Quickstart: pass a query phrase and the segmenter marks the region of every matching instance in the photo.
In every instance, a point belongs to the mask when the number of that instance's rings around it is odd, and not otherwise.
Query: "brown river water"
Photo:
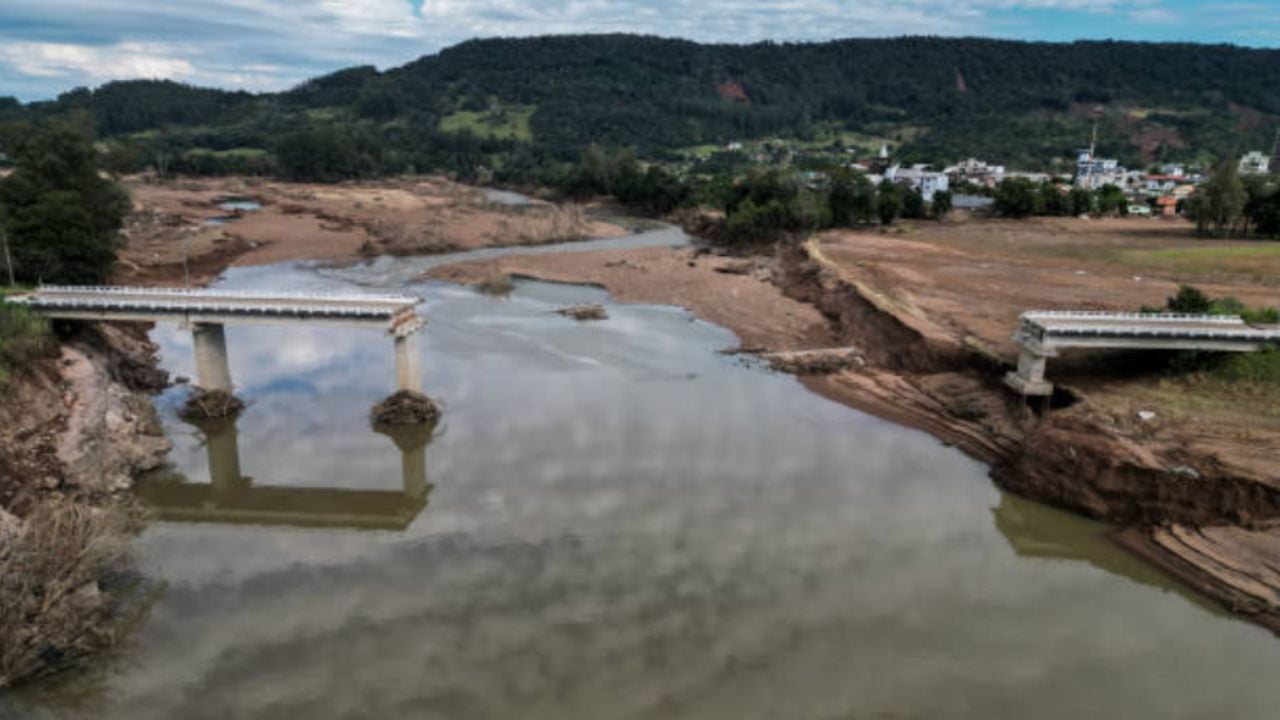
[[[379,332],[318,327],[229,327],[232,374],[251,406],[235,425],[195,428],[176,419],[181,387],[157,400],[174,449],[171,467],[139,485],[157,518],[135,543],[138,565],[164,588],[120,651],[86,671],[0,699],[0,718],[159,718],[798,718],[1274,718],[1280,707],[1280,640],[1190,595],[1107,540],[1109,528],[1004,494],[990,483],[985,467],[927,435],[890,424],[810,394],[795,380],[717,353],[736,344],[733,334],[669,307],[615,304],[600,290],[521,281],[509,298],[492,298],[452,284],[401,284],[420,269],[418,261],[385,260],[340,272],[285,266],[232,270],[221,285],[236,288],[410,292],[424,296],[423,385],[446,405],[444,419],[431,436],[387,435],[369,428],[368,407],[394,389],[392,343]],[[190,334],[163,325],[155,330],[167,370],[192,375]],[[553,313],[559,306],[604,302],[611,319],[584,325]]]

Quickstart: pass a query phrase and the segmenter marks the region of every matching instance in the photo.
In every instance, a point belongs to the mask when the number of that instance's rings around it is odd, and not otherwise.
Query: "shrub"
[[[1261,324],[1265,325],[1280,324],[1280,309],[1274,308],[1264,308],[1252,309],[1246,308],[1240,314],[1245,321],[1254,324]]]
[[[138,527],[138,513],[121,504],[98,507],[70,500],[50,500],[37,505],[14,534],[0,545],[0,688],[59,670],[84,655],[114,644],[120,619],[109,596],[100,591],[98,581],[127,564],[128,540]]]
[[[1194,314],[1204,314],[1210,312],[1213,302],[1197,288],[1190,286],[1181,286],[1176,296],[1167,299],[1167,307],[1170,312]]]
[[[1213,375],[1227,381],[1237,382],[1280,383],[1280,348],[1271,346],[1257,352],[1234,354],[1223,359],[1210,371]]]

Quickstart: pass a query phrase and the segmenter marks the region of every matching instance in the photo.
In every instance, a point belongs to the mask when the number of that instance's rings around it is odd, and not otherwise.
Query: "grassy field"
[[[525,141],[532,140],[530,119],[536,109],[532,107],[505,107],[482,112],[470,111],[456,112],[441,119],[439,128],[442,132],[453,133],[468,131],[479,137]]]
[[[1148,250],[1125,250],[1119,253],[1117,259],[1125,265],[1181,274],[1210,276],[1223,273],[1256,277],[1261,280],[1280,279],[1280,242],[1258,242],[1247,244],[1233,243],[1229,244],[1207,241],[1203,246],[1167,248]]]

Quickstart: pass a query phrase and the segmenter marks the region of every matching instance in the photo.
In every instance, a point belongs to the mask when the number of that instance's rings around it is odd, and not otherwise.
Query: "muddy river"
[[[139,487],[158,517],[135,543],[138,563],[165,587],[122,649],[100,667],[0,702],[0,716],[21,718],[665,718],[1269,718],[1280,700],[1280,640],[1189,595],[1106,540],[1108,528],[1003,494],[988,481],[986,468],[922,433],[889,424],[806,392],[796,380],[718,353],[736,344],[734,335],[671,307],[618,305],[597,289],[520,281],[507,299],[448,284],[405,283],[427,260],[389,259],[342,271],[286,266],[231,270],[221,286],[281,290],[402,290],[424,296],[423,385],[447,407],[432,437],[374,432],[367,409],[394,389],[392,343],[379,332],[318,327],[239,326],[227,329],[233,376],[251,406],[236,424],[195,429],[175,417],[185,391],[177,387],[158,400],[174,449],[171,467]],[[155,331],[168,370],[193,375],[190,334],[163,325]],[[610,319],[581,325],[552,311],[586,301],[604,303]]]

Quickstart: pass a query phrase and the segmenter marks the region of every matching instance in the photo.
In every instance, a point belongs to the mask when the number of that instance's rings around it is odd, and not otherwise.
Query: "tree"
[[[902,195],[902,218],[918,220],[926,218],[927,208],[923,195],[920,190],[913,188],[909,188]]]
[[[1280,183],[1271,188],[1269,193],[1260,197],[1251,210],[1251,219],[1256,233],[1262,236],[1272,238],[1280,237]]]
[[[1105,184],[1097,194],[1097,204],[1098,212],[1103,215],[1117,214],[1122,216],[1127,214],[1127,199],[1122,189],[1113,184]]]
[[[1000,216],[1012,218],[1023,218],[1036,214],[1038,210],[1038,194],[1036,188],[1031,181],[1025,178],[1016,177],[1003,180],[996,188],[995,195],[994,210]]]
[[[1197,233],[1204,236],[1222,237],[1229,233],[1233,225],[1242,213],[1246,200],[1245,189],[1239,178],[1236,163],[1228,159],[1217,166],[1212,178],[1207,182],[1192,196],[1188,209],[1197,225]]]
[[[380,164],[380,152],[376,145],[356,136],[344,127],[319,126],[297,131],[284,136],[277,145],[276,154],[282,170],[290,179],[302,181],[325,182],[334,182],[368,176],[376,172]]]
[[[892,224],[894,220],[901,216],[903,205],[901,190],[896,184],[886,178],[882,181],[877,189],[876,206],[879,219],[882,224],[886,226]]]
[[[1071,213],[1071,207],[1070,198],[1055,184],[1051,182],[1044,182],[1039,189],[1039,202],[1042,214],[1050,216],[1063,216]]]
[[[831,174],[831,182],[827,200],[832,223],[836,226],[845,227],[852,227],[858,223],[857,208],[859,200],[857,184],[860,179],[863,184],[868,183],[863,175],[855,173],[845,168],[841,168]]]
[[[3,144],[15,163],[15,172],[0,181],[0,220],[7,232],[16,276],[21,283],[45,282],[75,284],[105,283],[113,269],[118,232],[130,207],[129,196],[117,184],[100,176],[92,131],[86,116],[66,120],[51,120],[38,125],[24,123],[6,128]]]
[[[944,219],[951,211],[953,207],[953,194],[949,191],[936,191],[932,203],[932,210],[934,218],[938,220]]]
[[[1083,187],[1073,187],[1068,194],[1068,198],[1070,210],[1070,214],[1074,216],[1089,215],[1094,213],[1096,209],[1095,194],[1090,190]]]

